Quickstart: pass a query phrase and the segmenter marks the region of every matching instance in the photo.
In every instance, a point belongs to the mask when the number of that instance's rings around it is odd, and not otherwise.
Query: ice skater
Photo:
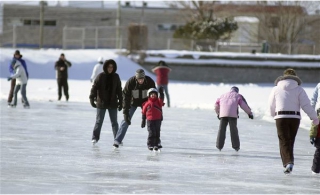
[[[16,79],[16,82],[14,90],[13,103],[8,106],[15,108],[17,105],[17,95],[21,88],[21,91],[22,101],[24,108],[30,108],[30,107],[26,94],[26,88],[28,81],[27,74],[25,69],[19,60],[16,60],[14,64],[12,64],[15,74],[9,77],[8,76],[8,81],[13,80],[11,79]]]
[[[148,98],[147,91],[151,88],[155,88],[155,83],[152,78],[146,75],[143,69],[140,69],[136,70],[135,76],[132,77],[127,81],[123,90],[123,113],[124,119],[121,123],[118,131],[116,136],[114,140],[114,148],[118,148],[124,138],[127,131],[129,125],[131,125],[131,119],[137,108],[137,107],[141,107],[144,102],[148,100]]]
[[[104,71],[103,68],[104,66],[103,57],[99,57],[97,60],[98,62],[94,67],[92,73],[91,78],[90,76],[90,81],[91,83],[94,82],[94,81],[98,75]]]
[[[297,134],[299,127],[301,118],[300,111],[301,108],[310,118],[313,122],[314,126],[319,124],[319,120],[315,111],[311,105],[308,96],[305,91],[301,86],[302,81],[296,74],[296,72],[290,68],[285,70],[283,76],[278,77],[275,81],[275,86],[272,90],[270,94],[268,102],[270,114],[275,119],[277,131],[279,142],[280,153],[285,174],[289,174],[292,172],[294,164],[294,148],[295,138]]]
[[[219,129],[217,137],[216,146],[220,151],[221,151],[224,146],[225,142],[226,134],[226,128],[229,123],[230,128],[230,132],[232,145],[232,148],[239,152],[240,148],[240,142],[238,130],[237,126],[238,112],[238,105],[247,113],[249,118],[253,120],[253,115],[250,108],[247,104],[243,97],[239,92],[239,88],[235,86],[233,86],[230,91],[220,96],[217,100],[215,104],[215,110],[217,114],[217,116],[220,121]]]
[[[107,109],[108,111],[111,123],[113,135],[114,139],[118,131],[118,124],[117,117],[118,111],[122,111],[122,100],[123,102],[122,94],[122,90],[121,81],[119,75],[116,73],[117,69],[117,65],[114,60],[110,59],[105,61],[103,67],[103,72],[98,75],[93,84],[91,90],[89,98],[90,98],[90,104],[97,110],[95,126],[94,126],[92,138],[92,143],[95,144],[100,140],[100,134],[105,115]]]
[[[159,87],[160,98],[158,98],[158,93],[157,89],[153,88],[149,89],[148,92],[148,101],[143,104],[142,111],[142,119],[141,128],[144,128],[147,123],[148,133],[147,145],[149,150],[159,151],[157,150],[162,147],[160,137],[161,124],[163,119],[162,107],[164,106],[164,98],[163,87]]]
[[[310,143],[316,147],[316,149],[314,155],[313,163],[311,168],[312,172],[312,174],[316,174],[319,175],[320,171],[320,124],[316,125],[312,125],[311,129],[310,130]],[[320,121],[320,113],[318,113],[318,118]]]

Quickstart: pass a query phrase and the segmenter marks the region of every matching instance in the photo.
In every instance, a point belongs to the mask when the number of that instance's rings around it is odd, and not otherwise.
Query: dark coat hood
[[[107,68],[108,64],[111,64],[109,63],[113,64],[114,68],[113,69],[112,75],[114,73],[116,73],[117,69],[117,65],[115,61],[111,59],[107,60],[106,60],[103,65],[103,70],[107,75],[108,73]]]

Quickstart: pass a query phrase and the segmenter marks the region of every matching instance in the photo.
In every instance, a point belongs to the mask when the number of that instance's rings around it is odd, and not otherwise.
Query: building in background
[[[147,49],[164,49],[193,50],[198,48],[198,42],[189,40],[174,40],[172,37],[174,30],[185,23],[178,8],[151,7],[145,2],[122,2],[120,16],[117,12],[117,5],[106,3],[102,1],[70,1],[68,7],[58,2],[55,6],[46,6],[44,9],[44,28],[43,47],[48,48],[63,48],[67,49],[78,48],[127,48],[128,28],[129,24],[142,24],[146,25],[148,30],[147,37]],[[221,17],[232,17],[238,22],[239,28],[235,33],[227,45],[218,45],[216,41],[212,40],[207,41],[206,47],[202,47],[202,50],[211,51],[224,51],[249,52],[254,48],[259,48],[263,40],[259,36],[263,31],[258,17],[262,10],[256,5],[222,4],[214,7],[216,16]],[[1,47],[29,47],[38,48],[40,31],[39,29],[40,21],[39,16],[40,10],[39,5],[30,5],[2,4],[0,11],[0,22],[2,31],[0,31],[0,41]],[[306,32],[301,32],[301,43],[314,49],[301,52],[308,54],[320,54],[320,41],[318,36],[307,35],[307,32],[316,32],[320,25],[320,19],[319,21],[305,29]],[[274,19],[269,23],[277,25],[277,14],[281,11],[275,6],[267,6],[265,12]],[[301,9],[301,18],[304,20],[311,20],[320,18],[320,14],[308,15]],[[239,45],[232,46],[232,43],[242,43]],[[119,26],[116,25],[118,18],[120,21]]]

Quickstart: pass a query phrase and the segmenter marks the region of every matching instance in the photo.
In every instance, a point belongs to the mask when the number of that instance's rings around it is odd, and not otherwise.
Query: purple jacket
[[[238,105],[248,114],[252,114],[251,110],[245,101],[244,99],[243,101],[242,95],[241,95],[236,92],[232,90],[231,91],[224,94],[219,97],[221,98],[218,98],[215,104],[215,110],[219,117],[231,117],[238,118]]]

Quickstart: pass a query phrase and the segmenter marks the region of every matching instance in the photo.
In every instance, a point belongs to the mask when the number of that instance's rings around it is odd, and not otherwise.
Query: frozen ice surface
[[[241,143],[241,148],[239,152],[235,152],[231,147],[230,138],[228,129],[225,146],[221,152],[215,147],[215,143],[219,122],[213,110],[173,108],[164,108],[164,119],[161,132],[161,136],[163,147],[161,153],[154,153],[149,151],[146,146],[147,130],[140,128],[141,116],[139,108],[136,112],[124,140],[124,145],[115,151],[112,147],[113,141],[110,122],[107,113],[102,129],[100,140],[94,147],[91,142],[92,131],[95,121],[95,109],[91,108],[89,103],[73,102],[55,102],[35,101],[31,102],[31,109],[24,109],[19,101],[17,108],[7,108],[5,99],[1,101],[1,193],[9,194],[13,193],[24,194],[28,193],[93,194],[97,193],[146,194],[246,194],[320,194],[320,177],[311,174],[310,170],[315,149],[309,142],[308,131],[300,129],[296,138],[295,151],[295,166],[291,175],[284,175],[278,148],[278,140],[274,123],[270,123],[259,119],[251,120],[242,112],[238,124]],[[122,113],[118,113],[118,123],[122,121]]]

